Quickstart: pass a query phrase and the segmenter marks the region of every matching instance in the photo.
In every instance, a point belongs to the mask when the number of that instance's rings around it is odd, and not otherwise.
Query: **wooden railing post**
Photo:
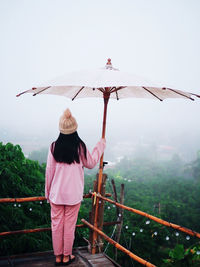
[[[116,232],[114,239],[117,243],[120,243],[121,232],[122,230],[123,222],[123,218],[124,210],[121,208],[117,207],[115,208],[119,208],[117,210],[118,215],[117,213],[118,218],[117,220],[121,223],[117,225]],[[121,184],[120,200],[120,204],[124,205],[124,184]],[[116,247],[115,248],[115,260],[117,260],[117,255],[118,251]]]
[[[90,243],[90,252],[97,253],[102,252],[103,250],[103,239],[98,234],[96,240],[94,240],[94,235],[93,230],[90,230],[90,235],[89,239]],[[99,200],[98,198],[98,206],[97,223],[97,227],[102,230],[103,229],[104,219],[104,200]],[[90,214],[90,223],[94,225],[95,219],[96,207],[96,203],[93,202],[97,201],[97,197],[96,199],[96,201],[94,196],[92,206],[92,210]],[[105,191],[107,175],[105,174],[103,174],[102,178],[102,182],[100,190],[101,194],[105,196]],[[94,182],[94,187],[93,189],[95,193],[97,191],[97,187],[99,174],[96,175],[96,179]]]
[[[91,212],[89,213],[90,217],[89,215],[90,222],[93,226],[94,224],[95,217],[96,205],[94,203],[94,196],[92,199],[91,208]],[[90,244],[88,248],[90,253],[92,253],[92,249],[94,245],[95,246],[94,242],[93,241],[93,232],[90,228],[89,240]],[[98,181],[96,180],[94,180],[93,183],[93,192],[96,192],[97,190],[97,185]]]
[[[103,200],[102,199],[100,203],[99,203],[98,220],[98,228],[101,230],[103,230],[104,218],[104,205],[105,201]],[[105,195],[106,183],[107,175],[105,174],[103,174],[102,181],[101,191],[101,195]],[[99,252],[103,252],[103,245],[104,245],[102,237],[99,235],[97,236],[98,248],[97,247],[98,251]]]

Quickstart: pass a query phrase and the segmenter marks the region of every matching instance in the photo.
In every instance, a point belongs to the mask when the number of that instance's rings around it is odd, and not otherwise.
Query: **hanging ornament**
[[[128,226],[124,227],[127,229],[128,229]]]
[[[190,236],[186,236],[186,240],[190,240]]]
[[[110,206],[108,206],[108,209],[110,209]]]
[[[134,233],[133,231],[132,236],[135,236],[135,232]]]
[[[32,211],[32,208],[30,208],[29,211]]]
[[[200,251],[197,251],[196,254],[199,255],[200,255]]]
[[[113,205],[113,208],[115,208],[115,205]]]
[[[121,216],[120,212],[118,216],[121,217]]]
[[[44,204],[42,203],[44,202],[40,201],[40,205]]]
[[[140,232],[143,232],[143,229],[140,229]]]
[[[21,204],[18,204],[18,207],[21,207]]]
[[[166,238],[167,242],[169,239],[168,235]]]
[[[179,233],[177,232],[174,234],[177,236],[179,236]]]
[[[157,232],[154,232],[152,235],[153,238],[155,234],[156,237],[157,236]]]
[[[15,207],[18,205],[15,203],[14,206]]]
[[[150,224],[150,223],[149,219],[147,222],[146,220],[146,224]]]

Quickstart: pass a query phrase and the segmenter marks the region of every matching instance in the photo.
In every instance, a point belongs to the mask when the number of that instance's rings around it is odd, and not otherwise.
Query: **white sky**
[[[58,119],[64,109],[70,107],[79,124],[79,133],[86,142],[93,136],[95,142],[101,135],[103,104],[101,99],[82,99],[73,102],[63,97],[26,95],[16,98],[16,94],[69,71],[74,70],[103,67],[108,57],[112,59],[114,67],[143,76],[151,80],[173,88],[200,94],[200,75],[199,71],[200,53],[200,0],[109,0],[72,0],[0,0],[0,88],[2,95],[0,105],[0,127],[16,132],[20,132],[29,135],[47,135],[53,139],[57,136]],[[108,141],[114,140],[118,142],[127,138],[139,136],[162,134],[178,138],[184,136],[192,140],[195,132],[200,137],[199,115],[200,111],[200,99],[194,102],[182,100],[168,100],[161,103],[154,101],[129,99],[109,102],[107,135]],[[200,148],[198,141],[195,148]]]

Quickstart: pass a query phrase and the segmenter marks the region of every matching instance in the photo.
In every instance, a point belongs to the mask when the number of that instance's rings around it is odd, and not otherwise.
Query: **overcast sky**
[[[73,102],[67,98],[43,95],[33,97],[29,94],[16,98],[17,93],[31,88],[72,70],[99,68],[104,66],[109,56],[112,60],[113,66],[121,70],[131,72],[172,88],[200,94],[200,73],[199,69],[200,55],[200,0],[194,0],[103,0],[99,1],[95,0],[74,1],[62,0],[0,0],[0,88],[2,95],[0,105],[0,127],[15,133],[21,133],[31,136],[47,136],[51,140],[58,136],[58,119],[65,108],[69,107],[79,123],[79,133],[87,144],[92,139],[94,144],[101,135],[101,128],[103,108],[103,99],[79,99]],[[200,150],[200,125],[199,121],[200,107],[200,98],[195,101],[183,100],[166,100],[162,102],[140,99],[128,99],[117,101],[111,100],[108,109],[107,136],[108,144],[127,140],[142,139],[148,143],[148,136],[152,136],[161,142],[167,143],[168,139],[196,141],[192,145]],[[190,141],[186,144],[190,147]]]

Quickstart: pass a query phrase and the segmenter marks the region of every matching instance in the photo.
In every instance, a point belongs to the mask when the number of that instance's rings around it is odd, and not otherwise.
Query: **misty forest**
[[[125,194],[124,205],[143,211],[162,219],[185,227],[200,233],[200,151],[198,151],[195,159],[189,162],[185,162],[176,154],[167,159],[152,158],[150,155],[137,153],[128,157],[124,157],[113,166],[107,166],[104,171],[107,175],[106,192],[112,193],[111,181],[114,180],[119,196],[121,184],[125,185]],[[158,266],[200,266],[200,244],[197,238],[157,223],[145,217],[124,210],[123,219],[123,225],[120,240],[120,244],[142,258]],[[0,186],[1,198],[9,198],[39,196],[44,196],[46,150],[34,151],[29,158],[25,157],[20,146],[10,143],[4,144],[0,142],[0,174],[1,182]],[[18,230],[50,227],[50,211],[49,204],[45,201],[38,201],[34,202],[14,203],[0,203],[0,209],[1,215],[0,232],[4,232]],[[51,233],[47,232],[33,233],[1,237],[0,250],[1,256],[6,256],[30,252],[52,250]],[[142,266],[133,260],[119,250],[116,257],[113,246],[104,241],[105,253],[114,259],[123,266]],[[85,170],[85,194],[93,190],[93,182],[96,177],[97,168],[91,171]],[[86,246],[87,244],[83,237],[88,238],[89,232],[87,228],[77,228],[74,246]],[[92,205],[91,199],[84,199],[82,203],[77,224],[81,224],[81,218],[89,219],[89,211]],[[116,221],[116,206],[105,202],[104,222]],[[113,238],[114,226],[105,226],[103,230],[108,236]]]

